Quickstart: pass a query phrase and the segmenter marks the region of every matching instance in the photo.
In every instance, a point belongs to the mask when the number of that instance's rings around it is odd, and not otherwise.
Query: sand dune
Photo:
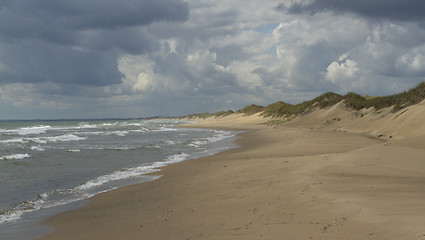
[[[397,112],[393,112],[393,107],[376,110],[374,108],[364,109],[357,111],[348,108],[341,102],[330,107],[321,109],[316,109],[296,117],[289,120],[282,120],[281,124],[288,127],[315,128],[368,134],[385,138],[390,138],[403,139],[407,137],[414,137],[425,136],[425,100],[421,103],[407,107]],[[224,117],[213,117],[205,119],[194,119],[197,123],[191,126],[215,127],[216,126],[229,126],[239,128],[247,125],[264,124],[277,118],[263,118],[260,113],[249,116],[237,113]]]

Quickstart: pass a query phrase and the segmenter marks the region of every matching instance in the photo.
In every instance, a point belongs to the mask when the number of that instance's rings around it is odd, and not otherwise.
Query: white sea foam
[[[177,143],[175,141],[171,140],[167,140],[164,142],[168,145],[174,145]]]
[[[200,148],[202,144],[203,145],[207,143],[208,143],[208,141],[204,141],[197,139],[199,140],[193,140],[191,143],[187,144],[191,147],[196,148]]]
[[[150,130],[146,128],[142,127],[143,128],[131,130],[131,132],[135,132],[139,133],[144,132],[149,132]]]
[[[131,126],[142,127],[146,125],[146,123],[145,123],[139,122],[141,123],[126,123],[127,126]]]
[[[103,150],[120,150],[124,151],[129,150],[133,150],[141,147],[133,147],[125,146],[123,147],[107,148],[103,148]]]
[[[162,162],[158,162],[161,163],[165,163],[167,165],[173,163],[179,162],[184,160],[188,158],[186,157],[189,157],[189,155],[183,152],[175,155],[173,155],[169,157],[164,161]]]
[[[181,153],[174,155],[167,158],[163,161],[155,162],[151,164],[138,166],[137,167],[121,169],[114,172],[110,174],[104,175],[91,180],[75,188],[75,190],[79,191],[88,190],[105,184],[109,182],[114,181],[125,179],[157,171],[159,171],[158,168],[174,163],[185,160],[189,155],[185,153]]]
[[[90,124],[82,122],[83,123],[80,123],[78,128],[82,128],[89,129],[98,128],[98,125],[96,124]]]
[[[21,136],[28,135],[36,135],[46,133],[46,131],[52,128],[51,126],[47,125],[39,125],[41,126],[24,127],[16,129],[1,129],[0,132],[8,135],[23,135]]]
[[[125,136],[130,132],[126,131],[114,131],[112,132],[109,133],[112,134],[119,136]]]
[[[56,136],[41,138],[39,139],[44,140],[51,142],[56,142],[61,141],[59,142],[72,141],[76,141],[83,140],[87,139],[87,138],[76,136],[78,135],[71,134],[69,133],[67,134]]]
[[[88,132],[89,131],[85,132],[80,132],[77,134],[84,135],[103,135],[104,133],[105,132],[98,131],[94,131]]]
[[[160,161],[130,168],[126,168],[115,171],[110,174],[103,175],[88,181],[74,188],[70,189],[53,190],[53,191],[43,193],[38,195],[36,199],[29,201],[25,201],[14,208],[6,211],[0,214],[0,223],[11,222],[21,218],[24,214],[43,209],[59,206],[73,202],[89,198],[97,194],[117,188],[115,187],[106,189],[101,186],[114,181],[124,180],[129,178],[141,176],[150,173],[160,171],[159,168],[167,165],[185,160],[189,155],[185,153],[180,153],[175,155],[170,156],[162,161]],[[93,191],[93,189],[97,189],[97,191]]]
[[[21,203],[12,209],[6,211],[0,214],[0,223],[12,222],[17,220],[21,218],[24,214],[33,212],[39,210],[59,206],[91,197],[93,195],[82,195],[75,197],[70,198],[66,197],[59,200],[49,200],[56,195],[68,195],[68,196],[72,194],[72,189],[66,190],[55,190],[48,192],[43,193],[38,195],[36,199],[30,201],[26,201]]]
[[[160,127],[162,128],[152,130],[152,131],[157,132],[164,132],[173,131],[177,131],[179,130],[174,128]]]
[[[119,130],[115,131],[100,131],[84,132],[80,132],[77,134],[82,135],[87,135],[85,136],[94,135],[100,135],[109,136],[113,135],[122,136],[126,136],[130,131],[122,130]],[[132,133],[133,132],[147,132],[144,130],[131,130]]]
[[[17,133],[20,135],[36,135],[44,133],[46,133],[47,130],[51,128],[51,126],[46,125],[42,125],[40,126],[28,127],[20,128]]]
[[[145,147],[150,148],[159,149],[162,147],[158,145],[150,145]]]
[[[98,187],[112,181],[120,180],[152,172],[147,166],[139,166],[141,167],[137,167],[128,169],[124,169],[116,171],[110,174],[104,175],[91,180],[83,184],[82,184],[75,188],[76,191],[85,191],[93,188]]]
[[[208,138],[208,141],[213,142],[221,141],[222,140],[233,136],[231,132],[221,131],[216,130],[214,136]]]
[[[31,146],[30,149],[36,151],[45,151],[45,149],[43,147],[39,146]]]
[[[221,131],[215,130],[214,133],[216,133],[212,136],[204,138],[200,138],[192,140],[193,141],[188,144],[190,147],[197,148],[202,148],[200,147],[206,144],[216,142],[224,139],[233,136],[231,132]]]
[[[23,154],[14,154],[1,157],[0,159],[7,160],[14,160],[28,158],[32,157],[28,154],[27,153]]]
[[[35,211],[41,209],[44,202],[44,200],[40,198],[39,199],[32,201],[27,201],[20,204],[18,206],[11,210],[7,210],[7,211],[0,215],[0,223],[2,223],[14,221],[22,217],[23,214]]]
[[[68,150],[66,151],[68,152],[80,152],[80,149],[70,149]]]
[[[15,138],[13,139],[9,139],[0,141],[0,143],[23,143],[26,141],[22,138]]]
[[[4,140],[0,141],[0,143],[23,143],[21,144],[32,142],[40,144],[45,144],[48,142],[57,142],[76,141],[83,140],[87,139],[87,138],[67,133],[69,134],[65,134],[56,136],[47,137],[27,138],[16,138]]]

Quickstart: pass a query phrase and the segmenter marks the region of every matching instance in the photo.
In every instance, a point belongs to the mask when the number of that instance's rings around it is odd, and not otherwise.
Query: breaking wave
[[[22,202],[12,209],[4,211],[0,213],[0,223],[11,222],[21,218],[24,214],[36,211],[42,209],[50,208],[54,207],[89,198],[97,194],[117,188],[115,187],[104,187],[112,182],[129,179],[130,178],[140,177],[149,173],[160,171],[160,168],[170,164],[185,160],[189,155],[185,153],[178,153],[180,154],[173,155],[161,161],[129,168],[125,168],[117,170],[109,174],[103,175],[88,181],[74,188],[68,189],[62,189],[54,190],[37,195],[37,198],[29,201]]]

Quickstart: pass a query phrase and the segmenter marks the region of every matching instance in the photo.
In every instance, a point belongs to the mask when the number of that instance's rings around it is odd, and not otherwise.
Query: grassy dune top
[[[420,102],[425,99],[425,81],[416,86],[416,87],[404,92],[392,95],[375,97],[366,96],[362,96],[354,92],[350,92],[345,95],[341,95],[331,92],[325,93],[311,100],[294,105],[280,101],[266,106],[261,106],[253,104],[249,105],[238,111],[235,113],[241,113],[247,115],[252,115],[260,112],[265,117],[285,117],[296,116],[307,113],[318,108],[324,108],[343,102],[349,109],[356,110],[364,109],[373,107],[377,110],[389,107],[393,107],[393,112],[396,112],[402,109]],[[229,110],[215,113],[208,113],[193,114],[185,116],[189,118],[202,118],[226,116],[236,112]]]

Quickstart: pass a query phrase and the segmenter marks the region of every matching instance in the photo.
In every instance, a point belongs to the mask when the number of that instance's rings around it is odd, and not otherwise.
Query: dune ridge
[[[209,124],[222,122],[223,123],[240,123],[253,121],[247,119],[256,119],[255,121],[260,122],[264,121],[268,124],[275,125],[282,124],[293,127],[309,127],[326,129],[331,130],[357,132],[370,134],[385,138],[395,137],[399,138],[425,135],[425,86],[425,81],[416,87],[406,92],[389,96],[381,97],[364,97],[351,92],[344,96],[330,92],[322,95],[312,100],[295,105],[288,104],[283,102],[278,102],[265,107],[252,104],[238,111],[234,112],[230,110],[216,113],[191,114],[185,117],[186,119],[200,121],[207,120]]]

